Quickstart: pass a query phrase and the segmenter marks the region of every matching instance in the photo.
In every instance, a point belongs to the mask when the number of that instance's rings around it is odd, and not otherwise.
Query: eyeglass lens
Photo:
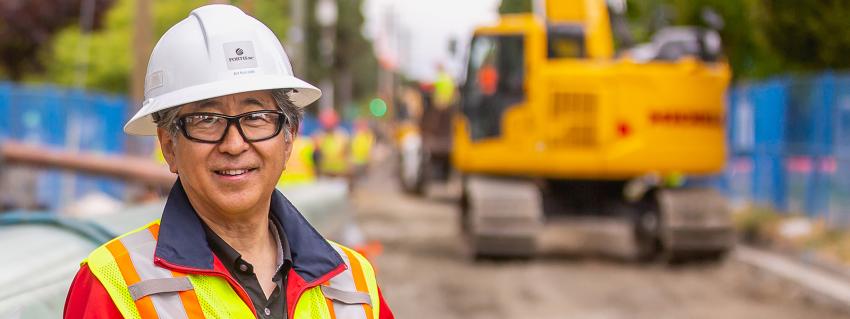
[[[183,119],[183,126],[188,137],[199,140],[210,142],[216,142],[222,139],[226,133],[228,125],[228,119],[224,116],[212,114],[188,114]],[[279,133],[279,129],[281,117],[280,113],[270,112],[251,112],[239,115],[238,114],[236,123],[241,128],[241,132],[248,141],[255,141],[269,138]]]

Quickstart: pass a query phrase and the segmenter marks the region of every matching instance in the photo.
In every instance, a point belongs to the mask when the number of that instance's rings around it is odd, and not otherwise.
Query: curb
[[[746,246],[737,246],[731,256],[733,260],[754,267],[799,287],[816,297],[825,298],[846,311],[850,311],[850,277],[840,275],[813,266],[804,262],[795,260],[786,256]]]

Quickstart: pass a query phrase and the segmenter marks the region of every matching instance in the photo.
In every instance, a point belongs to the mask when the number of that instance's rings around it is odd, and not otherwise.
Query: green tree
[[[79,24],[83,0],[30,0],[28,1],[0,1],[0,31],[0,69],[10,78],[15,81],[21,80],[27,72],[37,72],[42,70],[43,66],[38,59],[33,58],[39,51],[50,44],[55,34],[68,25]],[[113,0],[93,0],[93,14],[91,22],[94,29],[99,28],[105,11],[112,5]]]
[[[100,30],[91,34],[88,51],[89,55],[88,63],[82,66],[88,71],[84,87],[117,93],[127,93],[129,89],[130,74],[132,62],[133,12],[135,0],[117,0],[114,6],[107,12],[103,26]],[[32,81],[47,82],[70,86],[75,84],[77,80],[76,68],[80,66],[77,48],[83,36],[78,26],[70,26],[59,32],[49,49],[42,52],[40,57],[46,67],[46,72],[30,74],[27,79]],[[153,40],[159,39],[166,30],[189,15],[190,11],[209,2],[207,0],[154,0],[152,4],[152,16]],[[281,39],[289,24],[289,17],[286,10],[287,0],[260,0],[254,1],[256,17],[268,25]]]
[[[850,52],[850,2],[843,0],[802,1],[786,0],[762,0],[763,15],[759,18],[759,27],[763,30],[766,41],[776,52],[782,52],[783,62],[789,69],[807,71],[829,69],[850,69],[850,58],[847,53]]]
[[[499,7],[499,13],[502,14],[518,13],[531,12],[532,10],[532,0],[502,0],[502,1]]]
[[[765,38],[759,16],[763,9],[761,0],[666,0],[665,4],[671,7],[675,16],[673,20],[674,24],[683,25],[704,25],[701,13],[708,8],[714,10],[723,17],[725,24],[720,33],[728,60],[736,78],[759,78],[782,72],[785,68],[782,55],[769,46]]]

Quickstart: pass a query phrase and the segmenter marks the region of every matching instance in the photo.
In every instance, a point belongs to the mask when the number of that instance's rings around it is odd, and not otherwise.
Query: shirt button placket
[[[267,316],[270,316],[271,314],[271,310],[269,308],[265,308],[264,310],[264,314]]]

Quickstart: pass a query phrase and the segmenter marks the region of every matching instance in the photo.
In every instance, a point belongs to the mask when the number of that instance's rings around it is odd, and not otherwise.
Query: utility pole
[[[145,76],[147,65],[152,47],[151,44],[152,35],[151,26],[151,0],[135,0],[135,7],[133,37],[132,39],[133,55],[130,86],[130,102],[132,114],[136,112],[141,106],[144,96],[144,90]],[[137,155],[143,152],[143,146],[140,140],[129,137],[126,139],[127,153]]]
[[[322,63],[325,68],[330,71],[320,83],[320,88],[323,94],[319,102],[319,106],[321,110],[335,107],[333,73],[333,69],[335,64],[334,57],[336,34],[336,27],[338,16],[338,9],[336,0],[319,0],[316,6],[316,19],[321,27],[321,31],[319,47],[320,47]]]
[[[287,52],[292,62],[294,73],[302,76],[306,76],[307,72],[306,54],[304,53],[305,47],[304,42],[306,26],[306,21],[305,17],[306,11],[306,7],[305,0],[290,0],[290,18],[292,22],[292,26],[288,29],[287,42],[288,48]]]
[[[150,0],[135,0],[134,30],[133,35],[133,48],[134,52],[133,57],[131,86],[130,90],[131,94],[131,101],[135,112],[140,105],[144,97],[144,92],[145,74],[151,50],[151,40],[152,36],[151,27],[151,15]]]

